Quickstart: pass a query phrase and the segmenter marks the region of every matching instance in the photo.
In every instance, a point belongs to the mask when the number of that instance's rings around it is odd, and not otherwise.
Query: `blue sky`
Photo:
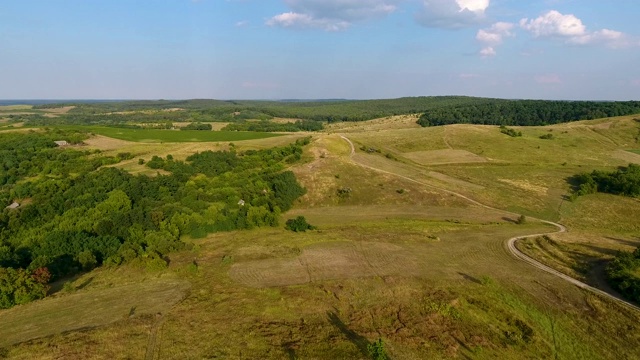
[[[640,2],[636,0],[529,0],[135,0],[5,0],[0,6],[0,99],[173,99],[196,98],[239,99],[395,98],[404,96],[461,95],[512,98],[620,100],[640,100]]]

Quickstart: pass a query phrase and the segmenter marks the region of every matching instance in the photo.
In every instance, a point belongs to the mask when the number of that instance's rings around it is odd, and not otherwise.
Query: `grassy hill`
[[[640,357],[640,314],[577,287],[512,257],[505,248],[505,241],[514,236],[555,231],[553,227],[533,219],[516,225],[518,214],[561,222],[570,232],[526,241],[519,245],[535,257],[575,277],[605,288],[599,266],[618,251],[640,246],[639,200],[595,193],[569,202],[569,176],[596,169],[611,170],[629,163],[640,163],[637,122],[630,116],[537,127],[514,127],[522,137],[507,137],[497,126],[459,125],[420,128],[414,116],[393,116],[365,122],[332,124],[312,138],[299,163],[290,168],[308,191],[280,221],[302,215],[319,230],[296,234],[281,227],[209,234],[205,239],[182,238],[194,247],[168,255],[168,269],[150,271],[136,262],[115,268],[100,268],[57,285],[60,290],[47,299],[0,312],[0,355],[15,359],[54,358],[249,358],[282,359],[329,358],[368,359],[370,345],[381,338],[385,352],[393,359],[457,358],[488,359],[554,358],[563,359],[615,359]],[[207,148],[228,149],[228,143],[144,144],[101,137],[86,141],[89,147],[100,147],[106,153],[129,152],[146,158],[174,153],[178,159]],[[235,142],[237,151],[262,148],[295,141],[298,135]],[[145,172],[134,160],[113,165],[134,172]],[[355,143],[355,154],[342,136]],[[552,139],[539,138],[552,133]]]

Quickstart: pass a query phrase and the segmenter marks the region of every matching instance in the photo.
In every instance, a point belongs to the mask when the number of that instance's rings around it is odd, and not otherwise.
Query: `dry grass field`
[[[211,234],[203,240],[184,239],[194,245],[193,250],[172,254],[167,270],[149,273],[133,264],[116,269],[99,269],[73,280],[75,290],[63,291],[46,300],[0,312],[0,322],[18,324],[0,329],[0,357],[23,359],[110,359],[114,358],[179,359],[227,358],[232,359],[369,359],[367,345],[381,338],[391,359],[640,359],[640,314],[570,284],[511,256],[504,242],[514,236],[555,231],[554,227],[531,218],[524,224],[515,224],[519,213],[565,224],[570,231],[520,242],[519,249],[575,277],[606,289],[599,266],[616,251],[638,246],[640,200],[600,194],[590,195],[571,202],[564,199],[571,189],[566,177],[595,169],[613,169],[629,162],[619,157],[621,151],[640,147],[633,138],[638,126],[631,118],[618,118],[543,127],[520,128],[523,138],[509,138],[493,126],[458,125],[433,128],[418,128],[413,117],[393,117],[362,123],[331,124],[325,133],[315,134],[300,163],[291,168],[308,191],[281,221],[301,215],[319,229],[299,234],[278,228]],[[229,143],[140,144],[97,137],[87,143],[110,154],[127,151],[136,155],[134,160],[117,165],[133,172],[146,172],[136,159],[171,154],[179,160],[196,151],[228,149]],[[305,134],[234,143],[237,149],[254,149],[286,144]],[[359,151],[352,156],[350,146],[339,134],[347,136],[356,146],[373,147],[381,152]],[[497,209],[488,208],[451,193],[458,193]],[[553,132],[553,140],[541,140],[539,136]],[[340,195],[338,189],[350,189],[348,196]]]

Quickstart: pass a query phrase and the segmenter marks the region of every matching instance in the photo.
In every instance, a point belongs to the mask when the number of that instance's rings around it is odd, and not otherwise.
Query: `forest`
[[[514,100],[491,99],[484,102],[473,104],[465,104],[429,109],[422,114],[417,123],[424,127],[463,123],[468,124],[529,126],[538,126],[582,120],[588,120],[601,118],[636,114],[640,113],[640,101],[614,102],[580,101],[515,100]]]
[[[284,123],[277,123],[267,120],[263,120],[258,122],[247,122],[245,121],[232,123],[224,127],[221,131],[242,131],[265,132],[288,132],[311,131],[320,131],[324,128],[322,122],[309,120],[298,120],[294,122]]]
[[[165,158],[155,157],[146,164],[151,168],[166,170],[167,175],[135,176],[121,169],[102,166],[116,163],[133,155],[125,153],[112,157],[78,147],[57,147],[54,141],[64,140],[79,144],[88,135],[77,131],[48,130],[41,132],[0,134],[0,203],[4,204],[0,217],[0,308],[6,308],[46,296],[47,283],[100,266],[116,266],[122,263],[136,261],[150,269],[166,267],[166,254],[189,246],[180,237],[201,238],[212,232],[278,225],[280,213],[289,209],[297,198],[305,193],[291,171],[285,171],[286,164],[299,160],[304,146],[310,142],[308,137],[288,146],[263,150],[202,152],[191,155],[184,161],[175,160],[170,154]]]
[[[396,115],[422,114],[418,121],[421,126],[435,126],[460,123],[495,125],[535,126],[640,113],[640,101],[613,102],[597,101],[510,100],[459,96],[437,96],[433,97],[414,97],[374,100],[333,100],[299,101],[293,100],[273,101],[227,100],[133,101],[90,103],[46,104],[35,106],[36,111],[64,106],[75,106],[66,115],[53,119],[45,117],[41,114],[29,115],[15,115],[13,120],[26,120],[28,125],[37,126],[56,124],[66,124],[70,125],[87,124],[110,126],[129,124],[180,122],[234,122],[230,129],[246,129],[251,127],[261,131],[296,131],[292,130],[273,130],[285,127],[281,124],[259,122],[260,125],[246,123],[246,120],[270,120],[277,117],[328,123],[354,121],[362,121]],[[304,128],[314,127],[309,123],[304,123]]]

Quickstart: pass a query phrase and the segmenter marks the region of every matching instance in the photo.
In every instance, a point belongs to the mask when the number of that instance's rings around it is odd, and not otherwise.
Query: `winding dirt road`
[[[504,247],[516,258],[525,262],[541,270],[545,271],[570,283],[578,287],[612,300],[617,303],[627,308],[640,311],[640,307],[626,301],[613,295],[591,286],[560,272],[532,258],[518,250],[515,244],[518,240],[542,236],[547,235],[563,233],[567,231],[566,227],[557,223],[531,217],[529,218],[557,227],[558,231],[548,233],[534,234],[514,237],[507,240]],[[362,167],[383,173],[388,174],[450,194],[456,196],[472,203],[490,210],[499,211],[512,216],[520,216],[511,212],[496,208],[483,204],[464,195],[426,183],[398,174],[359,163],[352,158],[355,153],[355,147],[351,140],[341,134],[340,137],[350,145],[351,151],[349,156],[354,163]]]

